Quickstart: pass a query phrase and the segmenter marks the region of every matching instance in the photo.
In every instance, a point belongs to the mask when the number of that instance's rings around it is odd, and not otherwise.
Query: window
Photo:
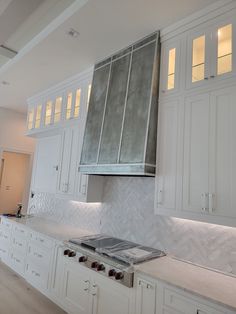
[[[66,114],[66,119],[70,119],[71,118],[72,104],[72,93],[70,93],[72,92],[68,93],[67,99]]]
[[[35,126],[35,128],[39,128],[40,126],[41,120],[42,106],[43,105],[38,105],[36,111]]]
[[[45,125],[49,125],[51,123],[52,111],[52,101],[48,101],[46,105],[45,120]]]
[[[62,104],[62,97],[57,97],[55,103],[55,108],[54,119],[54,123],[56,123],[60,122],[61,118]]]
[[[74,116],[76,119],[79,115],[80,106],[81,96],[81,89],[77,89],[76,93],[75,104],[74,112]]]
[[[205,75],[205,36],[201,36],[193,40],[192,53],[192,82],[195,82],[203,80]]]
[[[218,29],[218,44],[217,65],[217,74],[219,75],[233,71],[232,70],[232,24],[230,24]]]
[[[174,48],[169,50],[168,63],[168,73],[167,86],[167,90],[170,90],[174,88],[175,86],[175,71],[176,53],[176,48]]]

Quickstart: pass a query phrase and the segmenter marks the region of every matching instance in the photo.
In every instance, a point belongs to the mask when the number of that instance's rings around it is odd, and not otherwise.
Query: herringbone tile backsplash
[[[99,204],[88,204],[75,202],[62,199],[49,194],[41,193],[37,193],[30,204],[31,212],[41,216],[42,215],[54,220],[84,228],[90,229],[95,232],[101,232],[158,248],[178,257],[201,265],[217,269],[226,272],[236,274],[236,228],[232,228],[172,218],[165,217],[154,215],[154,178],[107,177],[104,189],[103,203]]]

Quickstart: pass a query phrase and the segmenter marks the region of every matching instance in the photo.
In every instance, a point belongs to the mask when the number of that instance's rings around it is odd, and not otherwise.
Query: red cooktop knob
[[[81,256],[80,258],[79,256],[79,261],[80,263],[85,262],[87,261],[87,257],[85,256]]]
[[[119,272],[115,274],[115,279],[117,280],[121,280],[124,276],[122,272]]]
[[[98,262],[92,262],[91,264],[91,268],[97,268],[98,264]]]
[[[111,277],[115,276],[116,275],[116,271],[114,269],[110,269],[108,273],[108,276]]]
[[[68,257],[75,257],[76,256],[76,252],[75,251],[71,251],[68,253]]]
[[[98,266],[97,264],[97,271],[101,271],[105,270],[105,266],[103,264],[99,264]]]

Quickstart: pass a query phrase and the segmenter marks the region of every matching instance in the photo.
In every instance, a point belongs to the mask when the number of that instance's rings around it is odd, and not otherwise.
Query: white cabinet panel
[[[147,314],[145,313],[151,314],[155,314],[156,312],[156,284],[153,282],[147,281],[146,279],[138,278],[137,279],[136,302],[136,314]]]
[[[156,208],[163,208],[168,209],[175,210],[176,206],[177,170],[177,160],[178,138],[178,101],[173,101],[169,102],[160,104],[159,117],[158,141],[157,160],[157,169],[158,174],[156,178]]]
[[[59,185],[59,192],[63,194],[70,194],[70,195],[74,194],[75,185],[76,171],[78,148],[78,144],[79,130],[77,126],[73,128],[68,128],[64,130],[63,135],[62,147],[61,158],[61,167]]]
[[[35,161],[33,189],[40,192],[52,192],[50,193],[56,192],[57,183],[59,166],[59,159],[61,139],[61,135],[55,135],[57,136],[52,136],[39,139],[37,143]]]
[[[209,211],[213,214],[231,217],[236,217],[236,180],[235,182],[236,174],[236,168],[235,164],[236,156],[236,143],[235,139],[236,131],[236,105],[235,107],[236,92],[235,88],[228,88],[213,93],[211,97],[212,120],[211,155],[210,181],[209,194],[209,202],[210,200]]]
[[[81,268],[78,264],[73,262],[68,261],[65,263],[64,274],[62,294],[63,302],[68,309],[69,313],[84,314],[89,314],[89,297],[90,299],[89,290],[89,286],[90,282],[87,270]]]
[[[208,94],[207,94],[186,98],[185,107],[184,138],[184,158],[183,162],[184,166],[183,181],[183,209],[189,211],[195,211],[200,212],[208,209],[208,198],[207,194],[209,189],[209,145],[210,141],[209,137],[210,133],[210,103]]]

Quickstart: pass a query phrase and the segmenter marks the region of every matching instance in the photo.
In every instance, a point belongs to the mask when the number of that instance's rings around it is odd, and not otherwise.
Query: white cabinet
[[[187,98],[185,101],[185,110],[184,133],[184,155],[183,162],[184,166],[183,173],[183,210],[200,212],[201,210],[206,211],[208,210],[208,201],[209,181],[209,168],[210,158],[209,154],[210,134],[210,96],[207,94]]]
[[[152,281],[145,279],[141,277],[137,277],[136,298],[136,309],[135,313],[138,314],[156,314],[156,283]]]
[[[56,270],[53,275],[52,282],[52,288],[51,292],[54,300],[69,313],[74,314],[74,313],[81,314],[133,314],[133,289],[128,288],[88,269],[78,263],[78,259],[70,258],[63,255],[63,251],[61,247],[58,247],[56,263]]]
[[[58,192],[67,195],[73,195],[75,190],[75,185],[77,161],[78,155],[77,157],[78,150],[79,130],[77,126],[76,127],[68,128],[64,129],[62,139],[61,151],[60,164],[60,177],[59,181]]]
[[[178,217],[234,226],[236,225],[236,211],[235,182],[236,168],[234,162],[236,154],[236,145],[234,139],[236,132],[236,118],[235,99],[236,95],[235,86],[205,93],[185,97],[183,108],[179,107],[180,114],[175,113],[178,107],[175,101],[160,104],[159,140],[157,166],[158,174],[156,180],[156,213]]]
[[[214,81],[220,80],[227,77],[231,77],[236,71],[236,43],[235,45],[236,34],[235,12],[215,19],[210,25],[209,22],[204,24],[199,28],[189,32],[187,39],[187,63],[186,86],[189,87],[203,86],[207,84],[214,84]]]
[[[59,162],[61,142],[61,135],[55,135],[38,139],[36,149],[34,164],[32,188],[34,191],[55,193],[57,187],[59,167]]]
[[[102,202],[103,191],[104,181],[104,177],[101,176],[87,175],[77,172],[76,190],[75,193],[75,200],[82,202]]]
[[[157,163],[157,171],[158,175],[156,177],[156,198],[155,202],[158,213],[162,208],[171,210],[175,210],[177,205],[176,204],[177,200],[176,197],[177,181],[177,177],[178,145],[178,124],[179,104],[179,100],[172,100],[172,101],[160,103],[159,110],[158,135]]]
[[[89,274],[87,270],[79,266],[78,263],[70,262],[70,260],[66,260],[64,267],[64,276],[62,290],[62,299],[65,306],[69,313],[86,314],[90,313],[89,311],[90,289],[90,281]]]

